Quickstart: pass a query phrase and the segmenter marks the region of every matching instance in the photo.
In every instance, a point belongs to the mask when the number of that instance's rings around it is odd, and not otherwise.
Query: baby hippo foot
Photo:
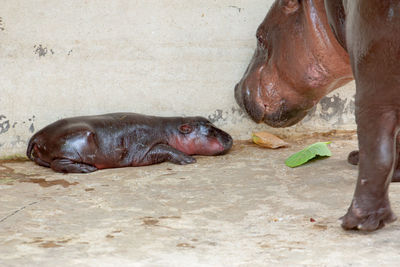
[[[52,161],[50,166],[54,171],[64,173],[88,173],[96,171],[98,169],[94,166],[82,163],[75,162],[69,159],[56,159]]]
[[[352,230],[373,231],[382,228],[387,224],[391,223],[397,219],[391,209],[390,204],[388,199],[372,202],[361,201],[354,199],[351,205],[348,210],[347,214],[340,218],[342,222],[341,226],[346,230]]]
[[[196,159],[193,157],[184,153],[180,152],[181,153],[175,153],[170,157],[169,161],[175,164],[184,165],[191,164],[196,162]]]

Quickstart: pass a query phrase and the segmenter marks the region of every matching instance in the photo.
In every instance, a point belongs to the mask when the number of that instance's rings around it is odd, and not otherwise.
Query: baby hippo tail
[[[30,160],[34,161],[33,157],[32,156],[32,151],[34,147],[34,146],[36,143],[36,135],[34,135],[34,137],[33,135],[29,141],[26,153],[26,155]]]

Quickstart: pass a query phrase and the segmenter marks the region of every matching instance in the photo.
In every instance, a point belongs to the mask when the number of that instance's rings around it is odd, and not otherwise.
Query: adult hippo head
[[[305,117],[310,109],[324,96],[333,90],[347,83],[353,79],[348,55],[343,44],[338,41],[336,37],[343,33],[332,31],[329,25],[323,0],[276,0],[272,6],[266,17],[257,30],[257,47],[253,57],[241,81],[236,85],[235,92],[236,101],[250,116],[256,123],[263,122],[274,127],[285,127],[293,125]]]

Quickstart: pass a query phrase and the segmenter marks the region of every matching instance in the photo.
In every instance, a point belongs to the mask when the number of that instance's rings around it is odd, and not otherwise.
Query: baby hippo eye
[[[191,125],[187,124],[184,124],[179,126],[179,131],[184,134],[188,134],[192,132],[193,131],[193,127]]]

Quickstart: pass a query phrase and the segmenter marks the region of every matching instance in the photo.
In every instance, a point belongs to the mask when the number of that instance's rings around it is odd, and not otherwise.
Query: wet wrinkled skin
[[[258,44],[255,54],[243,78],[235,89],[235,95],[238,102],[257,123],[263,121],[271,126],[280,127],[290,126],[302,119],[310,108],[314,105],[326,94],[354,78],[356,82],[356,116],[359,151],[350,154],[349,161],[359,164],[358,180],[352,202],[348,211],[342,218],[342,228],[371,231],[381,228],[396,219],[391,209],[388,194],[390,182],[395,181],[400,177],[398,158],[400,147],[397,139],[400,128],[400,5],[400,0],[383,1],[377,0],[276,0],[257,32]]]
[[[263,122],[274,127],[285,127],[293,125],[305,117],[310,109],[324,96],[333,90],[347,83],[353,79],[347,52],[336,39],[328,24],[323,1],[296,1],[275,1],[266,17],[257,30],[257,47],[253,57],[241,81],[235,87],[235,97],[238,103],[250,116],[256,122]]]
[[[197,161],[190,155],[203,155],[214,156],[226,153],[232,147],[232,139],[230,135],[217,128],[207,119],[200,117],[162,117],[148,116],[132,113],[115,113],[106,115],[76,117],[59,120],[47,126],[38,132],[30,139],[27,150],[27,156],[39,165],[52,168],[54,171],[68,173],[86,173],[95,171],[99,169],[134,166],[142,166],[169,161],[176,164],[189,164]]]

